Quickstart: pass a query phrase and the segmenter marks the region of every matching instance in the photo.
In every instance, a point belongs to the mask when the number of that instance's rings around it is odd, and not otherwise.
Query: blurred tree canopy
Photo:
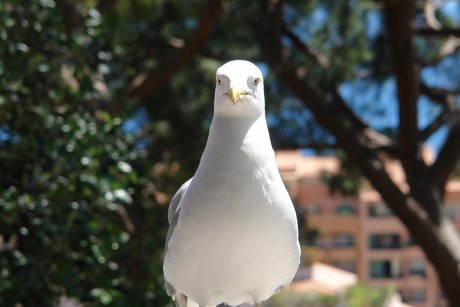
[[[377,190],[421,246],[441,277],[441,284],[452,306],[460,305],[460,243],[441,207],[444,187],[460,156],[459,87],[459,16],[450,14],[430,1],[321,1],[161,0],[4,0],[0,5],[0,305],[53,305],[63,296],[72,297],[87,305],[137,305],[166,306],[169,301],[163,290],[161,265],[168,201],[179,185],[193,175],[203,149],[212,112],[214,70],[223,62],[235,58],[249,59],[260,65],[266,75],[267,112],[273,143],[277,148],[340,148],[348,159]],[[385,171],[384,161],[391,158],[401,161],[410,189],[406,192],[396,185]],[[439,130],[447,134],[434,164],[429,164],[422,155],[422,145]]]

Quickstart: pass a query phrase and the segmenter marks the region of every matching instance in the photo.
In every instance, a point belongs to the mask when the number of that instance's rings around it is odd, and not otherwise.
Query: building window
[[[334,246],[337,247],[353,247],[355,244],[355,238],[353,234],[342,233],[334,236],[333,241]]]
[[[377,203],[369,205],[369,210],[368,212],[370,217],[386,217],[391,216],[393,215],[390,209],[385,204],[381,203]]]
[[[401,267],[399,259],[394,259],[390,260],[371,260],[369,263],[369,270],[371,278],[400,278],[402,274],[401,273]]]
[[[412,275],[425,277],[426,275],[425,267],[425,263],[423,259],[414,259],[416,260],[412,260],[409,265],[409,275]]]
[[[399,235],[393,234],[377,234],[369,236],[369,248],[372,249],[390,249],[401,248],[401,240]]]
[[[314,246],[318,248],[327,248],[329,246],[328,241],[326,238],[322,237],[317,237],[315,241],[314,242]]]
[[[336,206],[336,213],[339,215],[355,215],[355,207],[351,204],[347,203],[343,203]]]
[[[312,204],[308,204],[306,208],[307,208],[307,214],[309,214],[316,215],[321,214],[321,208],[319,204],[314,203]]]

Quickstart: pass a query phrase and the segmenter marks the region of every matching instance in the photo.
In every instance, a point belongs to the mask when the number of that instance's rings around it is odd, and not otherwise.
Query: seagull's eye
[[[260,82],[260,78],[256,78],[253,80],[253,83],[256,87]]]
[[[217,85],[219,85],[220,87],[221,83],[222,83],[220,78],[218,77],[216,80]]]

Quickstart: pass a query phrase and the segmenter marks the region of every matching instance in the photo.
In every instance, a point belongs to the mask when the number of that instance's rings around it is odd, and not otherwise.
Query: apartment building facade
[[[416,307],[446,306],[440,290],[435,272],[419,247],[415,245],[404,225],[391,212],[375,191],[368,184],[355,196],[345,196],[338,193],[331,194],[328,186],[322,178],[323,172],[335,173],[339,169],[340,163],[335,157],[325,156],[304,156],[301,151],[279,151],[276,155],[279,168],[284,181],[298,210],[304,218],[308,229],[317,231],[314,240],[302,248],[302,260],[305,265],[318,261],[358,274],[359,279],[374,286],[394,286],[402,297],[404,302]],[[446,193],[445,208],[452,217],[458,229],[460,229],[460,182],[450,182]],[[387,166],[388,171],[403,189],[406,188],[402,171],[396,164]]]

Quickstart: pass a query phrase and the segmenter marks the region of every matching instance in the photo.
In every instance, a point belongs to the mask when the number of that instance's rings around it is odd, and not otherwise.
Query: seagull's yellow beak
[[[244,90],[234,89],[236,88],[231,88],[226,94],[228,95],[233,103],[234,104],[235,104],[244,96],[248,94],[248,92]]]

